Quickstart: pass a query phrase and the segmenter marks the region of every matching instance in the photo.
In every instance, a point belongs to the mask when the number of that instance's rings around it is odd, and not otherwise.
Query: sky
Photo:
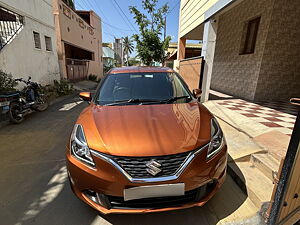
[[[138,33],[138,28],[129,10],[129,6],[137,6],[139,10],[141,10],[142,0],[74,0],[76,9],[81,10],[92,10],[96,12],[102,19],[102,28],[103,42],[113,42],[114,37],[119,38],[127,36],[131,36],[136,33]],[[178,32],[179,10],[180,4],[180,0],[158,0],[158,6],[162,6],[163,4],[168,3],[169,7],[169,13],[167,16],[167,35],[171,36],[172,38],[171,42],[177,42]]]

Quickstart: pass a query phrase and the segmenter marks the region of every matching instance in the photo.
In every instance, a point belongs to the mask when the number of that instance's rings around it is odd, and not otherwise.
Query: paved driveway
[[[29,115],[22,124],[5,126],[0,129],[0,224],[7,225],[17,224],[44,225],[60,225],[111,224],[153,224],[157,225],[164,224],[210,224],[223,223],[235,220],[240,220],[255,214],[256,209],[253,205],[229,177],[219,193],[205,206],[201,207],[162,213],[137,215],[111,215],[103,216],[76,198],[71,191],[68,184],[65,166],[64,148],[75,121],[80,112],[87,104],[76,97],[67,99],[50,107],[46,112]]]

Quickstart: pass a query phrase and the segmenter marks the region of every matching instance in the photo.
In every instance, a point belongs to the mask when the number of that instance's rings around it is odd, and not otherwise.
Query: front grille
[[[162,165],[158,168],[162,170],[155,176],[158,177],[163,177],[170,176],[174,175],[184,162],[185,160],[193,151],[192,152],[188,152],[177,154],[164,156],[144,157],[126,157],[112,156],[112,159],[118,163],[132,178],[150,178],[154,177],[154,176],[148,173],[146,164],[152,160],[154,160],[153,159],[161,164]]]
[[[204,185],[196,189],[189,191],[185,192],[185,195],[181,196],[169,197],[163,197],[149,198],[134,200],[126,201],[125,202],[123,197],[110,196],[106,195],[106,199],[107,198],[111,208],[116,209],[152,209],[159,208],[176,207],[189,203],[198,202],[206,196],[212,191],[216,184],[216,181],[212,181],[212,183]]]

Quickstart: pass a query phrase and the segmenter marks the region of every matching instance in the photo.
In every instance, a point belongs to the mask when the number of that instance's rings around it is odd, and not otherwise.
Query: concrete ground
[[[39,225],[56,224],[60,225],[107,224],[156,224],[199,224],[203,225],[214,224],[234,224],[253,224],[261,223],[259,217],[255,215],[258,210],[249,199],[239,188],[228,175],[222,188],[205,206],[169,212],[137,215],[109,215],[103,216],[76,198],[71,191],[67,179],[64,151],[67,140],[76,119],[86,104],[77,97],[71,97],[53,105],[46,112],[30,114],[23,123],[18,125],[6,125],[0,129],[0,220],[0,224],[10,225],[17,224]]]

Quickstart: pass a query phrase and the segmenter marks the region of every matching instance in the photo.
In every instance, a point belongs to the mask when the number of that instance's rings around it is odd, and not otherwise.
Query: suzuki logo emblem
[[[154,176],[155,176],[162,171],[161,170],[159,167],[161,167],[161,164],[153,159],[147,163],[146,166],[149,167],[145,170],[149,173]]]

